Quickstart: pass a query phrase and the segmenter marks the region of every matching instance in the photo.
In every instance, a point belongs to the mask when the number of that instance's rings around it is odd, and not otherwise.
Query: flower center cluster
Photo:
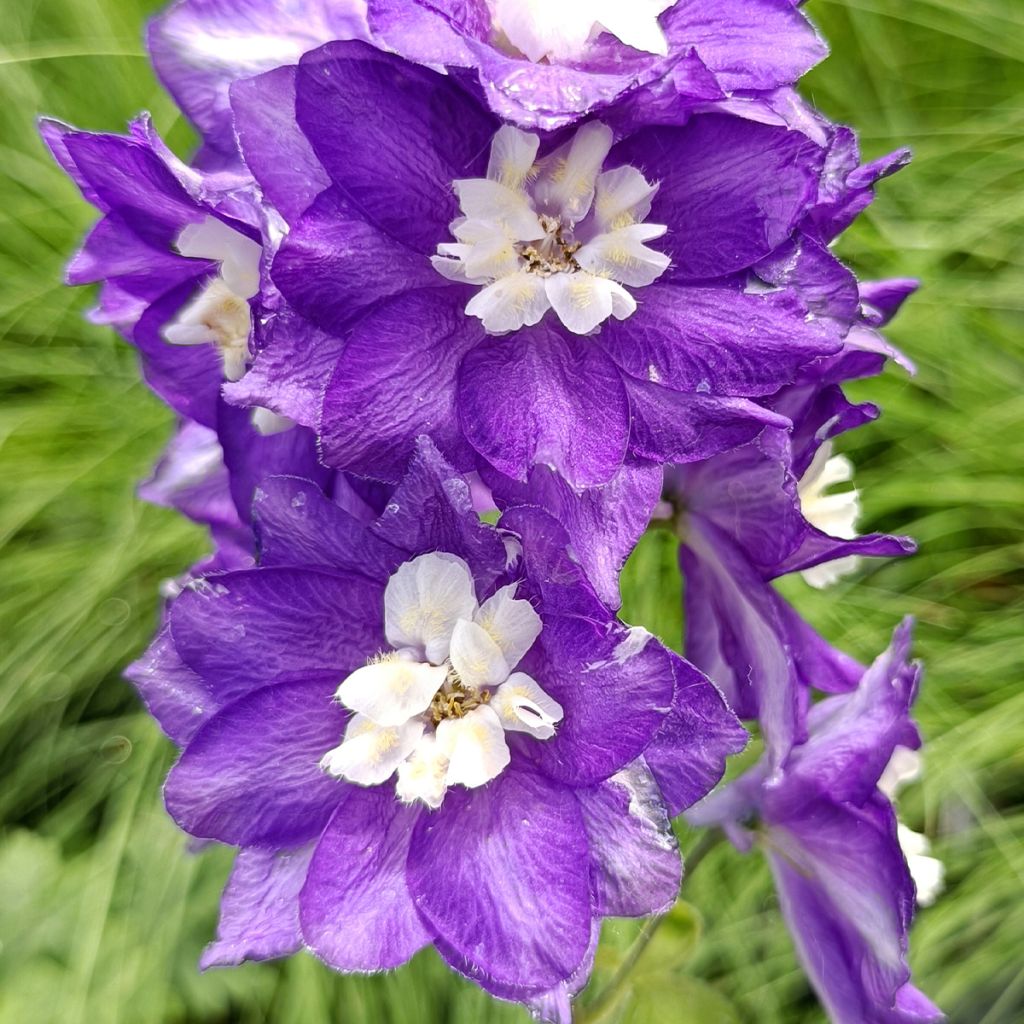
[[[515,56],[523,55],[533,62],[548,61],[553,62],[578,60],[584,57],[591,43],[603,32],[608,32],[635,49],[663,55],[668,53],[667,41],[658,23],[658,15],[674,5],[676,0],[542,0],[486,0],[492,15],[496,45]]]
[[[624,286],[642,287],[652,283],[668,269],[670,258],[644,244],[664,235],[666,226],[644,223],[657,190],[632,166],[601,170],[614,140],[611,130],[594,121],[582,127],[571,141],[538,161],[539,137],[506,125],[500,129],[493,140],[486,178],[454,181],[463,216],[450,224],[455,243],[442,243],[432,261],[437,271],[450,279],[481,286],[481,291],[467,304],[466,313],[481,319],[487,332],[501,334],[538,323],[550,308],[571,332],[587,335],[612,315],[622,320],[634,313],[638,305]]]
[[[179,345],[215,344],[220,352],[226,380],[236,381],[244,375],[249,357],[249,339],[251,324],[249,300],[259,292],[259,267],[262,250],[258,244],[215,218],[207,217],[203,222],[187,226],[178,237],[175,248],[185,257],[218,261],[220,272],[163,329],[165,341]]]
[[[504,587],[481,605],[477,600],[472,576],[464,560],[445,553],[430,553],[407,562],[394,573],[385,590],[385,634],[393,650],[374,657],[342,681],[336,698],[354,713],[341,744],[324,755],[322,766],[330,773],[362,786],[380,785],[397,772],[396,794],[404,802],[439,807],[449,785],[482,786],[498,775],[511,760],[505,731],[526,732],[539,739],[550,739],[564,712],[528,674],[513,671],[542,631],[540,619],[528,601],[515,599],[516,584]]]

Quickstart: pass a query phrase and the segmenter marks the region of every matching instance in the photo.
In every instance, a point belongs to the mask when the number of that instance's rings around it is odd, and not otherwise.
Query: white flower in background
[[[539,739],[551,738],[564,710],[529,675],[513,671],[542,631],[540,618],[528,601],[515,599],[516,584],[503,587],[481,605],[477,602],[472,575],[464,560],[446,553],[429,553],[403,564],[390,579],[385,591],[385,634],[393,649],[374,658],[343,680],[336,698],[354,713],[341,744],[324,756],[322,766],[332,774],[364,786],[380,785],[397,772],[397,796],[407,804],[419,800],[433,808],[440,807],[448,786],[482,787],[510,763],[505,731],[525,732]]]
[[[859,493],[855,487],[838,493],[826,493],[835,485],[852,481],[854,468],[849,459],[843,455],[832,456],[833,442],[827,441],[820,446],[798,485],[797,490],[803,516],[815,528],[832,537],[848,540],[858,537],[856,526],[860,513]],[[856,570],[861,562],[858,556],[847,556],[803,570],[800,574],[808,584],[818,589],[826,588]]]
[[[486,178],[454,181],[463,216],[450,225],[457,242],[440,244],[432,265],[445,277],[482,287],[466,307],[466,314],[479,317],[488,333],[501,334],[538,323],[550,308],[572,333],[588,334],[611,316],[624,320],[637,310],[637,303],[623,285],[641,288],[654,282],[669,266],[670,258],[645,246],[665,233],[666,226],[644,223],[658,188],[631,166],[601,172],[614,138],[610,129],[599,122],[583,125],[571,140],[538,162],[539,137],[506,125],[500,129],[493,140]]]
[[[674,5],[677,0],[487,0],[497,35],[505,39],[511,47],[532,61],[574,61],[584,57],[589,43],[603,32],[607,32],[634,49],[661,55],[668,54],[668,43],[658,23],[659,15]]]
[[[202,222],[188,225],[177,238],[176,247],[180,254],[187,257],[219,261],[219,274],[209,282],[191,302],[185,306],[163,330],[163,338],[170,343],[183,345],[216,344],[222,357],[225,379],[237,381],[244,375],[248,359],[251,318],[248,300],[257,294],[260,285],[259,268],[262,250],[260,245],[213,217],[206,217]]]
[[[916,888],[916,896],[919,906],[931,906],[944,887],[944,864],[930,855],[930,843],[926,836],[911,829],[899,822],[897,828],[898,839]],[[879,788],[892,801],[903,786],[917,779],[921,773],[921,759],[918,752],[898,745],[879,781]]]

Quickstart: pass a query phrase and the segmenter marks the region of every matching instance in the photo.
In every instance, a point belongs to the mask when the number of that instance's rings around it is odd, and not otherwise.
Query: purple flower
[[[150,23],[147,39],[152,61],[159,78],[203,137],[204,147],[197,159],[202,167],[232,166],[238,159],[228,94],[233,82],[297,61],[304,52],[332,39],[368,38],[363,0],[278,0],[272,4],[261,0],[180,0]]]
[[[551,1020],[568,1021],[568,1001],[589,975],[600,918],[655,913],[674,902],[681,868],[667,819],[709,791],[746,737],[710,682],[643,631],[624,627],[606,610],[566,551],[564,530],[539,508],[507,512],[498,530],[480,522],[467,486],[424,439],[407,474],[374,520],[359,519],[326,498],[314,484],[292,477],[266,479],[258,491],[255,514],[261,566],[195,580],[170,607],[167,626],[130,675],[166,732],[186,748],[166,783],[166,806],[187,832],[243,848],[225,894],[219,940],[206,952],[206,965],[289,954],[304,944],[337,970],[374,971],[396,967],[429,942],[456,969],[499,997],[523,1001]]]
[[[877,786],[891,759],[921,743],[908,713],[918,688],[920,667],[906,663],[912,638],[909,619],[897,630],[891,647],[873,663],[854,692],[827,698],[810,711],[808,740],[794,748],[781,778],[767,782],[775,767],[766,759],[687,814],[693,825],[723,825],[742,850],[757,842],[767,857],[774,875],[782,910],[804,968],[834,1024],[924,1024],[942,1019],[942,1013],[911,984],[906,959],[908,933],[914,909],[914,885],[898,839],[896,818],[890,802]]]
[[[827,54],[826,46],[790,0],[639,0],[631,3],[603,0],[546,3],[541,0],[368,0],[368,20],[373,37],[399,54],[424,64],[473,69],[490,107],[504,119],[529,127],[554,130],[619,101],[636,98],[639,90],[650,87],[643,99],[647,106],[669,98],[678,111],[724,99],[729,93],[771,90],[791,84]]]
[[[308,407],[323,398],[316,426],[329,465],[393,482],[402,470],[414,436],[427,431],[461,471],[489,465],[511,480],[525,481],[535,464],[552,466],[575,488],[609,483],[629,457],[656,461],[697,459],[748,440],[776,416],[749,401],[793,380],[800,367],[840,346],[834,328],[812,317],[790,288],[757,295],[746,289],[748,269],[780,246],[816,199],[826,150],[798,132],[721,115],[696,116],[685,126],[646,128],[613,145],[601,124],[589,123],[562,145],[544,146],[537,172],[525,162],[538,149],[535,137],[505,127],[448,78],[357,43],[337,43],[305,57],[294,75],[296,119],[332,183],[292,225],[275,258],[270,276],[292,308],[267,331],[267,342],[245,380],[229,389],[234,401],[273,407],[275,389],[306,390]],[[238,86],[233,95],[244,156],[267,196],[284,190],[294,171],[263,157],[259,146],[292,114],[281,70]],[[329,380],[288,375],[323,346],[337,360]],[[445,276],[430,264],[440,245]]]
[[[809,689],[850,689],[857,685],[862,669],[855,661],[825,643],[774,590],[770,581],[797,571],[813,586],[825,586],[856,568],[858,558],[903,555],[915,550],[910,539],[883,535],[857,536],[858,491],[833,491],[833,487],[851,481],[854,467],[846,457],[834,454],[832,439],[875,418],[879,411],[871,404],[850,404],[838,382],[860,370],[878,371],[882,356],[851,350],[808,371],[805,380],[782,390],[767,403],[792,424],[787,430],[768,426],[755,441],[710,459],[665,470],[665,495],[674,510],[681,539],[680,560],[686,583],[686,649],[689,657],[719,685],[741,718],[758,718],[773,766],[780,769],[792,745],[801,741]]]
[[[176,412],[211,429],[216,429],[221,383],[242,376],[250,355],[250,301],[259,293],[262,240],[259,208],[249,175],[235,172],[203,173],[185,165],[168,150],[144,115],[132,123],[129,137],[82,132],[52,120],[43,120],[40,129],[55,158],[102,216],[67,269],[68,284],[101,283],[100,303],[92,318],[115,326],[140,349],[146,381]]]

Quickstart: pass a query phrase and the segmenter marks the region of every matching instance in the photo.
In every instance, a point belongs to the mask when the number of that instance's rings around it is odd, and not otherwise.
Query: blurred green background
[[[143,107],[183,153],[192,139],[149,70],[140,41],[142,20],[157,5],[140,0],[4,1],[0,25],[0,661],[0,1023],[127,1024],[523,1022],[525,1012],[490,1002],[425,954],[387,979],[339,978],[308,957],[198,975],[195,960],[214,930],[218,895],[231,859],[224,849],[192,855],[162,810],[159,786],[173,753],[118,674],[142,649],[156,622],[158,585],[202,554],[205,539],[175,515],[139,504],[132,493],[170,433],[172,417],[140,384],[131,348],[80,318],[91,296],[62,287],[60,270],[93,216],[35,139],[34,116],[43,111],[92,129],[118,129]],[[879,200],[839,246],[862,276],[918,276],[928,284],[890,331],[921,369],[914,381],[895,370],[855,390],[883,405],[885,417],[842,442],[857,464],[868,526],[913,533],[923,546],[915,559],[875,566],[823,596],[791,580],[783,589],[829,638],[867,660],[880,650],[901,614],[912,611],[920,621],[917,650],[929,669],[918,711],[929,741],[926,777],[901,801],[905,818],[931,835],[949,873],[946,895],[918,917],[912,957],[918,983],[960,1024],[1017,1024],[1024,1019],[1024,648],[1021,622],[1024,543],[1024,4],[1016,0],[813,0],[807,7],[832,42],[833,56],[805,81],[805,93],[827,113],[859,127],[868,158],[909,143],[917,155],[911,168],[883,184]],[[807,1024],[824,1020],[797,968],[763,865],[720,846],[687,884],[688,901],[641,965],[625,1018],[635,1022]],[[625,573],[626,615],[675,640],[680,630],[679,589],[669,537],[645,539]],[[606,974],[630,937],[632,925],[612,925],[600,964]]]

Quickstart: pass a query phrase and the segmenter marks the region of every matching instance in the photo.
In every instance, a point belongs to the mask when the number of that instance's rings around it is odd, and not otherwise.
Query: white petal
[[[448,280],[467,283],[467,279],[463,262],[458,258],[452,258],[440,253],[431,257],[431,264],[438,272]],[[439,252],[444,246],[439,246]]]
[[[578,59],[584,54],[595,20],[590,10],[593,0],[487,0],[494,17],[495,30],[504,34],[511,44],[532,61],[538,62],[548,57],[559,59]]]
[[[576,252],[575,257],[580,267],[595,274],[609,277],[616,281],[632,286],[648,286],[663,274],[671,262],[670,257],[647,247],[644,242],[658,238],[665,233],[666,228],[662,225],[636,224],[597,236]]]
[[[594,224],[599,234],[644,221],[650,212],[653,198],[659,188],[658,184],[650,184],[640,171],[633,167],[626,165],[603,173],[597,178],[594,205]]]
[[[504,230],[517,239],[524,241],[542,239],[545,232],[527,197],[521,192],[512,189],[496,181],[478,178],[456,180],[453,185],[465,215],[469,220],[486,222]]]
[[[450,660],[461,682],[467,687],[475,689],[498,685],[508,678],[510,670],[501,649],[485,629],[477,623],[461,619],[456,624],[453,632],[450,651]]]
[[[504,737],[504,730],[496,713],[489,706],[479,706],[460,719],[445,719],[437,727],[436,735],[439,748],[448,759],[447,785],[459,784],[472,788],[482,786],[498,775],[510,762],[510,753]]]
[[[546,291],[544,278],[524,270],[500,279],[484,288],[473,297],[467,305],[465,311],[467,315],[479,317],[487,331],[492,334],[504,334],[539,322],[551,305]]]
[[[422,555],[403,564],[390,579],[385,590],[385,635],[393,647],[411,647],[421,651],[429,662],[439,665],[447,658],[453,629],[460,618],[471,619],[477,607],[472,574],[463,559],[447,553],[435,552]]]
[[[431,733],[425,733],[409,757],[398,766],[398,778],[396,786],[396,796],[405,803],[410,804],[418,800],[435,810],[441,806],[447,786],[448,758]]]
[[[217,218],[208,217],[200,223],[187,226],[179,235],[176,246],[181,254],[188,257],[221,261],[221,275],[226,285],[233,293],[242,298],[250,298],[259,291],[259,268],[262,250],[258,243],[229,227]]]
[[[917,903],[922,906],[931,906],[944,888],[945,867],[942,861],[929,855],[930,851],[930,843],[926,836],[898,822],[897,829],[897,836],[915,886]]]
[[[820,564],[800,571],[800,575],[809,586],[821,590],[833,586],[843,578],[856,572],[860,566],[861,560],[859,556],[851,555]]]
[[[889,761],[878,782],[878,788],[892,800],[903,786],[918,779],[922,771],[922,760],[918,751],[898,744],[894,749]]]
[[[488,282],[518,273],[522,265],[522,260],[512,239],[506,234],[496,232],[487,241],[465,246],[465,253],[462,257],[465,269],[466,278],[471,282]]]
[[[228,379],[237,380],[244,374],[248,353],[248,340],[251,324],[251,314],[248,302],[230,290],[220,278],[214,278],[163,328],[162,335],[166,341],[175,344],[197,344],[207,342],[215,343],[221,348],[225,361],[225,371],[232,370]]]
[[[487,178],[496,181],[513,190],[520,190],[532,176],[540,141],[539,136],[526,132],[509,125],[503,125],[494,136],[491,147]]]
[[[348,725],[343,742],[323,756],[320,766],[331,774],[365,786],[377,785],[387,780],[415,748],[424,730],[424,723],[418,719],[408,722],[397,728],[382,728],[364,716],[355,715]]]
[[[533,192],[540,211],[562,218],[569,223],[577,223],[585,217],[593,201],[596,181],[614,140],[612,130],[600,122],[594,121],[581,127],[570,142],[556,150],[541,162],[541,173]]]
[[[224,376],[227,381],[234,382],[240,380],[245,375],[248,358],[248,344],[247,339],[236,339],[233,344],[221,344],[220,349]]]
[[[254,429],[263,436],[270,436],[284,432],[297,425],[290,418],[280,415],[265,407],[256,407],[252,409],[251,421]]]
[[[487,632],[501,650],[509,669],[513,669],[532,646],[542,630],[542,623],[540,617],[528,601],[515,599],[517,584],[511,584],[500,589],[481,606],[474,619]]]
[[[674,0],[599,0],[593,6],[593,15],[603,28],[634,49],[664,56],[668,54],[668,42],[656,19],[661,12],[674,4]]]
[[[164,340],[169,343],[179,345],[193,345],[213,343],[215,339],[212,330],[203,324],[196,324],[172,321],[163,328],[162,333]]]
[[[506,730],[511,731],[527,732],[539,739],[547,739],[554,735],[554,725],[563,719],[563,708],[541,688],[535,680],[523,673],[515,673],[494,692],[488,706],[494,710]]]
[[[617,282],[582,271],[556,274],[546,279],[546,292],[551,305],[566,328],[577,334],[588,334],[613,315],[620,319],[624,319],[636,310],[636,305],[631,296]]]
[[[361,667],[347,677],[338,688],[337,697],[344,705],[371,720],[380,726],[399,726],[427,710],[433,698],[444,683],[447,673],[446,667],[429,665],[396,657]]]

